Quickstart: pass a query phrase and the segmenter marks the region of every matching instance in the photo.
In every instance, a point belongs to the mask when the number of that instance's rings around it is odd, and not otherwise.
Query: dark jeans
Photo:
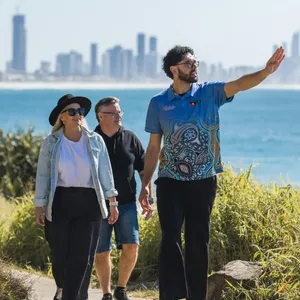
[[[98,242],[101,214],[100,209],[95,191],[91,188],[57,187],[54,198],[52,210],[52,222],[46,221],[45,234],[51,250],[52,262],[52,270],[57,286],[63,289],[62,300],[85,300],[89,297],[87,293],[88,289],[94,260],[95,250]]]
[[[194,181],[180,181],[168,178],[160,178],[155,182],[157,186],[157,201],[158,211],[162,234],[159,262],[159,286],[160,300],[170,300],[186,298],[196,300],[205,300],[207,292],[208,258],[209,231],[210,229],[210,217],[216,193],[217,185],[217,178],[215,176],[206,179]],[[183,222],[185,231],[185,255],[182,254],[181,233]]]

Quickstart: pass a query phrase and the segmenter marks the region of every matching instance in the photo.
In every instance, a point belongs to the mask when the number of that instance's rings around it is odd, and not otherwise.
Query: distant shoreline
[[[106,83],[88,82],[16,82],[0,82],[0,90],[119,90],[142,89],[163,89],[168,87],[171,84],[167,82],[161,83],[139,83],[123,82],[109,83],[111,82]]]
[[[155,83],[143,83],[121,82],[114,83],[112,82],[105,83],[89,82],[0,82],[0,90],[119,90],[152,89],[163,89],[168,88],[171,82]],[[295,85],[289,84],[262,84],[255,88],[257,89],[280,90],[300,90],[300,84]]]

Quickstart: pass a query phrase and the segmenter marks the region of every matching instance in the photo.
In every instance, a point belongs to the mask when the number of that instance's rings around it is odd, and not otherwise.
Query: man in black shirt
[[[95,263],[97,274],[103,293],[103,300],[109,300],[113,299],[120,300],[126,300],[130,299],[126,293],[126,286],[137,259],[138,253],[139,238],[138,225],[138,215],[136,203],[136,183],[134,174],[137,170],[142,180],[144,165],[144,150],[140,141],[133,132],[124,129],[121,123],[123,113],[120,108],[119,99],[112,97],[108,97],[100,100],[95,107],[96,118],[100,124],[94,130],[101,135],[105,142],[108,150],[113,172],[115,187],[118,191],[117,202],[119,213],[118,221],[113,225],[108,224],[107,219],[102,219],[100,227],[100,234]],[[112,296],[111,289],[111,267],[110,252],[112,248],[112,232],[113,228],[115,233],[115,238],[118,249],[122,249],[120,260],[119,277],[117,287]]]

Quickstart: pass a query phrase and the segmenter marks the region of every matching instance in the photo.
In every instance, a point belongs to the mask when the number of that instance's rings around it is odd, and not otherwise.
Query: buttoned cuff
[[[38,198],[34,198],[33,201],[35,205],[35,207],[43,207],[47,205],[48,201],[45,199]]]
[[[118,193],[116,189],[112,189],[105,192],[105,197],[106,199],[110,197],[118,196]]]

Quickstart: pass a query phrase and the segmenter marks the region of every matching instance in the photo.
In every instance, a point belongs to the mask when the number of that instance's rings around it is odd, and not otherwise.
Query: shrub
[[[33,129],[28,129],[27,132],[20,128],[16,133],[9,132],[5,135],[0,128],[0,194],[2,193],[6,198],[23,196],[27,192],[33,190],[39,152],[40,146],[43,139],[41,136],[35,136],[33,133]]]
[[[212,215],[210,251],[210,270],[218,270],[231,260],[238,259],[261,262],[265,272],[257,284],[257,288],[248,291],[241,287],[232,287],[224,294],[224,299],[254,299],[258,300],[269,299],[300,299],[300,266],[299,262],[300,258],[299,236],[300,232],[300,189],[291,186],[281,187],[274,184],[266,186],[260,184],[251,178],[251,168],[237,176],[231,169],[227,169],[226,173],[219,177],[219,189]]]
[[[35,223],[34,205],[33,204],[31,195],[26,195],[21,198],[16,200],[16,207],[11,216],[9,221],[10,225],[5,229],[0,229],[2,233],[0,237],[0,253],[2,257],[8,258],[13,262],[23,266],[30,266],[37,269],[45,270],[48,261],[49,251],[48,245],[45,241],[43,228],[39,226]]]

